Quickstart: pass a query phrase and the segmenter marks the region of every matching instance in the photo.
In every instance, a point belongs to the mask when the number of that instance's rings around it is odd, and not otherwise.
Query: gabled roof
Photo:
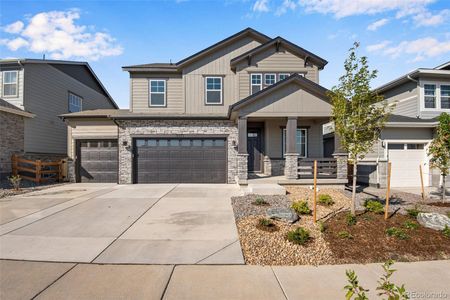
[[[1,111],[18,115],[22,116],[27,117],[33,118],[35,115],[31,113],[27,112],[12,104],[1,98],[0,99],[0,111]]]
[[[322,99],[329,103],[330,101],[328,95],[329,90],[314,82],[296,73],[280,81],[249,96],[229,106],[229,110],[228,115],[230,116],[232,112],[238,110],[243,107],[255,101],[260,98],[273,92],[289,84],[294,82],[298,84],[303,88],[308,91],[314,93]]]
[[[309,60],[316,64],[320,68],[318,69],[323,69],[328,62],[324,59],[312,53],[289,41],[279,36],[275,38],[236,57],[230,61],[231,66],[234,66],[241,61],[261,52],[269,48],[274,46],[278,48],[281,45],[288,50],[294,54],[305,59],[305,60]]]
[[[434,69],[441,70],[450,70],[450,61],[447,62],[442,64],[434,68]]]
[[[270,40],[271,38],[251,28],[247,28],[214,44],[186,58],[181,60],[174,64],[164,64],[158,63],[154,64],[134,65],[122,67],[123,70],[128,71],[143,71],[147,70],[151,71],[155,71],[155,69],[163,69],[168,68],[172,71],[183,67],[190,63],[199,59],[204,56],[209,54],[224,46],[229,44],[245,36],[250,36],[264,43]],[[167,65],[173,66],[170,69]]]
[[[100,88],[111,103],[115,108],[119,108],[112,97],[102,83],[93,70],[90,66],[88,62],[76,61],[53,60],[41,59],[31,59],[19,58],[17,59],[0,59],[0,65],[12,65],[33,64],[38,64],[61,65],[72,65],[82,66],[86,68],[90,73],[99,86]]]

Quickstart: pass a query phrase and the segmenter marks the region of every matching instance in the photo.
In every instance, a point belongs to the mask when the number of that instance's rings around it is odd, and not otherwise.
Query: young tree
[[[355,216],[356,204],[356,191],[357,165],[358,161],[362,159],[372,147],[374,143],[379,137],[388,116],[387,104],[383,101],[383,97],[376,94],[370,88],[370,81],[377,77],[377,70],[369,70],[368,62],[366,56],[358,57],[356,52],[360,44],[355,42],[353,47],[349,51],[349,55],[344,64],[345,74],[339,80],[338,86],[333,87],[330,94],[333,106],[332,114],[335,125],[335,130],[341,141],[341,145],[348,153],[349,159],[353,164],[353,181],[351,213]]]
[[[430,166],[439,169],[442,177],[442,201],[445,201],[445,195],[446,187],[445,182],[446,178],[449,174],[450,164],[450,115],[446,113],[443,113],[438,117],[439,123],[436,130],[436,134],[429,147],[427,154],[431,156],[430,161]]]

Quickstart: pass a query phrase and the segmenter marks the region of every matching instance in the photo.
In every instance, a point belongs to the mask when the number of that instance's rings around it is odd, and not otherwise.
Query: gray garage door
[[[78,168],[78,182],[94,182],[117,183],[118,169],[118,153],[117,140],[91,140],[87,141],[78,141],[78,157],[79,161]]]
[[[135,183],[226,183],[227,179],[227,159],[226,142],[225,138],[140,138],[135,140]]]

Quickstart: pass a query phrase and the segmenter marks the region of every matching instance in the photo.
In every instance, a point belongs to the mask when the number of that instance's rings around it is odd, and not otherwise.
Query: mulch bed
[[[450,202],[431,202],[433,203],[429,203],[425,204],[428,205],[440,207],[450,207]]]
[[[441,232],[430,229],[420,226],[415,229],[405,229],[404,226],[405,221],[414,221],[414,219],[405,215],[395,214],[385,222],[383,215],[368,213],[363,213],[358,215],[356,225],[348,226],[346,222],[346,217],[348,213],[340,213],[326,222],[327,228],[324,234],[324,238],[335,257],[338,263],[358,263],[383,262],[390,258],[399,261],[414,261],[425,260],[450,259],[450,238],[445,237]],[[410,238],[403,240],[394,237],[390,237],[386,235],[385,230],[391,227],[401,228]],[[352,237],[351,239],[339,237],[339,233],[346,230]]]

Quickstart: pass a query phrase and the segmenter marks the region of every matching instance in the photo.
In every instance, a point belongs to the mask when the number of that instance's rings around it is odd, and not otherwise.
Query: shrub
[[[8,179],[11,185],[13,186],[14,190],[18,191],[20,190],[20,186],[21,182],[22,179],[20,175],[13,175],[8,178]]]
[[[388,236],[392,236],[402,240],[405,240],[409,238],[409,237],[402,229],[394,227],[389,227],[391,228],[386,229],[386,231],[385,231]]]
[[[356,216],[352,215],[353,214],[348,214],[346,217],[346,222],[348,226],[352,226],[356,224],[357,222]]]
[[[367,200],[366,201],[364,205],[365,206],[367,211],[372,212],[377,214],[381,214],[384,213],[384,208],[383,204],[375,200],[369,200],[371,199]]]
[[[297,202],[293,202],[291,208],[298,214],[302,214],[304,215],[309,214],[311,213],[311,209],[309,207],[307,202],[305,201],[295,201]]]
[[[353,236],[347,231],[341,231],[338,233],[338,237],[342,238],[343,239],[353,239]]]
[[[444,235],[445,236],[448,238],[450,238],[450,229],[446,224],[444,228],[442,231],[442,232]]]
[[[334,202],[331,196],[327,194],[322,194],[318,196],[320,197],[319,198],[318,203],[322,205],[329,206],[333,205],[334,203]]]
[[[322,233],[326,231],[327,227],[327,226],[324,222],[320,221],[317,222],[317,223],[319,227],[320,232],[322,232]]]
[[[408,220],[404,222],[403,225],[406,229],[417,229],[419,227],[419,223],[418,225],[417,223],[413,221]]]
[[[264,218],[260,218],[257,223],[257,226],[256,226],[258,229],[270,232],[273,232],[278,230],[278,228],[274,222],[270,219]]]
[[[253,202],[252,203],[252,204],[260,206],[265,206],[269,205],[269,203],[265,201],[262,197],[257,197],[255,201]]]
[[[298,227],[296,230],[290,231],[287,233],[287,239],[291,242],[296,244],[303,245],[307,243],[310,239],[310,234],[308,230],[301,227]]]
[[[410,217],[416,218],[421,211],[417,209],[417,205],[416,207],[410,209],[406,209],[407,212]]]

